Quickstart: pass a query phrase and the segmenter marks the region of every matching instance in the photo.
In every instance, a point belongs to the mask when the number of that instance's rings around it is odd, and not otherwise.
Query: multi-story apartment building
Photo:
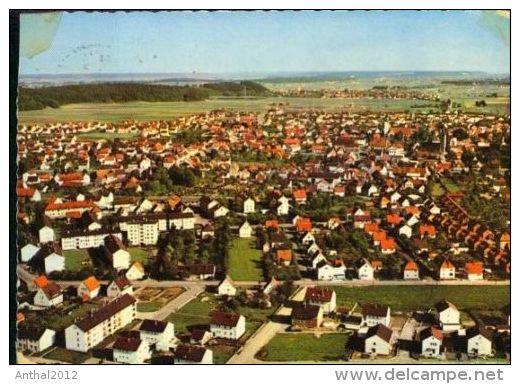
[[[90,313],[85,317],[65,329],[65,344],[67,349],[81,352],[85,352],[89,350],[100,343],[106,338],[133,321],[136,315],[136,299],[130,295],[127,294],[115,299],[94,312]]]

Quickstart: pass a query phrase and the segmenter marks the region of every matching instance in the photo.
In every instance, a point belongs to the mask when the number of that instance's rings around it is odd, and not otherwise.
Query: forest
[[[18,105],[19,111],[36,110],[47,108],[58,108],[63,105],[77,103],[112,103],[136,101],[156,102],[197,101],[205,100],[212,96],[267,96],[271,94],[268,89],[257,83],[249,81],[233,82],[210,83],[197,86],[178,86],[136,83],[104,83],[68,85],[34,88],[19,87]]]

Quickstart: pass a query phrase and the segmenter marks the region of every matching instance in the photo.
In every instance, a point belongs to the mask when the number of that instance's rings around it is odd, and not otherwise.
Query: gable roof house
[[[434,312],[441,327],[443,331],[452,331],[460,329],[460,313],[454,304],[451,303],[446,300],[442,300],[434,305]]]
[[[130,254],[119,237],[112,234],[105,237],[104,241],[104,245],[103,249],[106,256],[111,263],[113,268],[117,270],[128,269],[130,265]]]
[[[90,276],[81,282],[77,289],[77,296],[82,298],[85,302],[86,301],[90,300],[98,296],[101,286],[98,280],[94,276]]]
[[[437,328],[433,327],[427,327],[418,333],[417,337],[420,344],[421,355],[427,357],[440,357],[443,352],[442,346],[444,337],[442,331]]]
[[[323,308],[319,305],[308,305],[305,303],[296,306],[292,309],[291,318],[291,324],[298,327],[305,328],[319,328],[323,321]]]
[[[392,341],[393,331],[385,325],[381,324],[377,324],[369,328],[366,334],[364,344],[364,352],[373,355],[387,355],[391,353],[392,347]]]
[[[63,292],[60,286],[54,282],[51,282],[46,279],[45,276],[41,276],[35,279],[35,283],[37,290],[33,301],[35,306],[50,307],[60,305],[63,301]]]
[[[35,353],[40,352],[54,345],[55,341],[56,331],[46,328],[39,328],[21,325],[17,328],[16,343],[16,349],[20,351],[29,351]]]
[[[176,345],[177,341],[174,330],[174,324],[170,322],[157,320],[144,319],[139,328],[140,336],[141,339],[146,341],[149,345],[153,347],[158,351],[164,351],[166,352]]]
[[[390,325],[391,318],[391,314],[390,307],[385,305],[377,304],[363,304],[361,313],[364,325],[370,327],[378,324],[382,324],[386,326]]]
[[[210,330],[214,337],[227,339],[238,340],[245,332],[246,323],[245,318],[243,315],[227,312],[215,311],[210,314]]]
[[[175,349],[174,354],[174,364],[213,364],[213,354],[212,350],[199,346],[193,345],[181,344]]]
[[[304,299],[307,304],[312,305],[317,305],[322,307],[324,314],[328,314],[335,311],[336,307],[336,294],[334,290],[322,287],[308,287],[306,290]]]
[[[217,295],[220,296],[235,296],[237,291],[237,290],[232,279],[227,274],[226,277],[218,284],[217,289]]]
[[[120,275],[110,282],[107,288],[107,296],[111,299],[121,296],[125,294],[133,295],[133,288],[128,278],[124,275]]]

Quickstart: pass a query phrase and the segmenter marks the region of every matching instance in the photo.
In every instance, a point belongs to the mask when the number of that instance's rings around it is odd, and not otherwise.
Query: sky
[[[22,15],[20,31],[20,74],[114,73],[250,73],[332,71],[407,71],[411,70],[438,71],[482,71],[492,73],[510,73],[509,13],[499,11],[313,11],[221,12],[138,12],[94,13],[80,12],[56,14]]]

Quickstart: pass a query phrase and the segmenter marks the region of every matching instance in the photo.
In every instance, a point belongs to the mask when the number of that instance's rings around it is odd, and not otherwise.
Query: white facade
[[[345,280],[346,267],[343,265],[336,267],[329,264],[326,264],[317,269],[317,276],[318,280],[326,280],[330,281],[337,280]]]
[[[438,314],[439,320],[443,330],[448,331],[452,330],[456,330],[460,328],[460,312],[456,308],[452,307],[448,307],[442,311]]]
[[[131,245],[156,245],[158,239],[159,233],[158,222],[157,221],[153,222],[146,222],[126,223],[126,228],[128,240]]]
[[[168,321],[165,328],[162,332],[155,332],[140,330],[140,339],[147,341],[147,343],[151,345],[155,345],[155,349],[158,351],[163,351],[167,352],[170,348],[175,346],[177,342],[174,329],[174,324]]]
[[[39,239],[40,243],[44,243],[51,242],[55,241],[55,234],[53,228],[47,226],[41,227],[38,232],[39,234]]]
[[[419,279],[419,273],[418,269],[413,269],[415,270],[410,269],[408,270],[404,270],[403,279],[406,280],[415,280]]]
[[[477,334],[469,339],[468,337],[467,344],[467,351],[468,355],[477,356],[488,356],[492,355],[492,342],[481,334]]]
[[[65,268],[65,257],[61,255],[55,254],[57,253],[53,253],[45,257],[44,261],[45,273],[49,274],[55,271],[63,271]]]
[[[22,247],[20,252],[21,254],[21,261],[23,262],[27,262],[31,260],[36,254],[40,249],[39,247],[31,243],[29,243]]]
[[[217,295],[220,296],[225,296],[223,295],[231,296],[235,296],[237,290],[231,281],[227,276],[218,286],[217,289]]]
[[[455,268],[453,267],[441,267],[439,270],[439,278],[442,280],[454,279],[455,277]]]
[[[358,277],[361,280],[373,280],[374,278],[374,270],[372,266],[368,263],[366,263],[357,269]]]
[[[138,349],[134,351],[132,350],[128,350],[113,348],[113,358],[115,362],[130,364],[143,364],[147,360],[151,359],[151,353],[150,348],[147,342],[141,339]]]
[[[17,350],[23,351],[28,350],[32,352],[40,352],[54,345],[55,339],[56,331],[49,329],[45,329],[45,330],[38,340],[34,340],[27,338],[17,338],[16,342],[16,346]]]
[[[255,201],[251,198],[249,198],[245,200],[243,204],[243,212],[244,214],[253,213],[255,212]]]
[[[139,262],[138,264],[134,262],[130,267],[125,274],[126,277],[130,280],[139,280],[143,278],[144,278],[144,270],[141,264]]]
[[[433,335],[423,339],[421,342],[421,354],[426,357],[440,357],[441,355],[442,340],[437,339],[437,338],[433,336]]]
[[[391,351],[391,345],[377,335],[372,336],[365,339],[365,353],[379,355],[388,355]]]
[[[104,244],[105,237],[109,235],[113,235],[117,237],[122,241],[122,234],[119,232],[114,233],[102,232],[96,232],[92,233],[87,232],[71,235],[61,236],[61,246],[63,250],[81,249],[85,249],[89,248],[98,247]]]
[[[78,325],[74,324],[65,329],[65,339],[66,349],[82,352],[86,352],[103,341],[107,337],[115,333],[120,329],[132,322],[135,318],[136,310],[135,300],[133,303],[125,307],[108,318],[102,321],[93,327],[86,330],[81,329]]]
[[[226,326],[222,325],[210,324],[210,330],[213,336],[219,338],[223,338],[228,339],[237,340],[244,334],[246,329],[245,326],[246,322],[245,321],[245,317],[241,314],[236,326]]]
[[[252,234],[252,228],[248,221],[245,221],[239,229],[239,237],[242,238],[250,238]]]
[[[114,299],[125,294],[128,294],[133,295],[133,288],[130,284],[122,289],[114,282],[116,281],[112,281],[107,288],[107,297],[111,299]]]
[[[124,269],[128,269],[130,266],[130,256],[129,252],[123,249],[118,250],[112,254],[112,265],[114,269],[119,270]]]
[[[38,289],[34,297],[34,305],[38,306],[49,307],[56,306],[62,303],[63,303],[63,294],[60,294],[52,298],[48,298],[46,294],[44,292],[42,288],[38,288]]]

